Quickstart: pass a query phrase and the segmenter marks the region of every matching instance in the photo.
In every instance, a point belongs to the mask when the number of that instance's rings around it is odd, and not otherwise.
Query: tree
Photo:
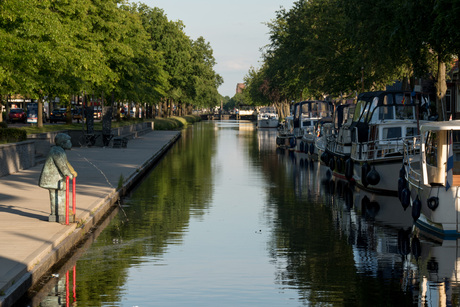
[[[203,37],[199,37],[196,41],[192,41],[192,69],[193,78],[191,98],[192,97],[193,104],[199,107],[213,107],[220,104],[220,96],[217,90],[218,87],[222,84],[223,80],[221,76],[214,72],[213,67],[217,64],[213,56],[213,52],[209,43],[205,41]]]

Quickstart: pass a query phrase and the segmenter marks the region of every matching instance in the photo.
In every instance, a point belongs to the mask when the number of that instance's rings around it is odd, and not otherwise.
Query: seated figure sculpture
[[[55,222],[64,223],[65,221],[66,184],[66,178],[68,175],[70,180],[77,176],[77,172],[73,168],[68,161],[65,151],[67,149],[71,149],[72,145],[70,135],[63,133],[58,133],[55,138],[55,146],[51,147],[50,151],[44,164],[39,180],[39,186],[49,190],[51,211],[49,218],[49,222]]]

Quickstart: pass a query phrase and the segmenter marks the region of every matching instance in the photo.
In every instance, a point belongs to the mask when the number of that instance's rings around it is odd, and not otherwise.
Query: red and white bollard
[[[76,178],[73,178],[72,183],[72,204],[73,222],[75,221],[76,209]],[[70,185],[69,182],[69,178],[67,175],[66,180],[66,211],[65,224],[68,225],[69,225],[69,190]]]

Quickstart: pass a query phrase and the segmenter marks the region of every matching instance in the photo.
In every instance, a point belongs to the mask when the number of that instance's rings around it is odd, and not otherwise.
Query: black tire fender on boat
[[[366,180],[369,184],[373,185],[377,185],[380,181],[380,176],[378,172],[376,171],[375,166],[372,166],[372,169],[367,173]]]
[[[399,177],[401,178],[405,178],[406,172],[404,165],[405,164],[403,164],[399,172]]]
[[[299,147],[301,148],[299,148],[301,152],[305,152],[304,151],[305,146],[303,140],[301,143],[300,141],[300,146]]]
[[[312,142],[309,147],[310,153],[312,156],[314,153],[314,151],[315,147],[313,146],[315,146]]]
[[[428,208],[429,208],[434,211],[436,210],[436,209],[439,205],[439,198],[435,196],[431,196],[433,197],[428,198],[427,203]]]
[[[362,166],[361,173],[361,179],[363,186],[367,187],[368,185],[368,183],[366,179],[368,172],[369,174],[370,168],[370,167],[368,163],[366,162],[364,162]]]
[[[415,222],[420,217],[421,211],[421,205],[422,205],[418,195],[417,195],[415,200],[413,201],[412,206],[412,216]]]
[[[401,202],[402,196],[402,192],[403,190],[407,185],[406,179],[402,177],[401,176],[398,180],[398,197]]]
[[[400,200],[402,205],[405,211],[409,206],[410,204],[410,195],[411,195],[410,191],[406,186],[404,189],[403,187],[401,198]]]

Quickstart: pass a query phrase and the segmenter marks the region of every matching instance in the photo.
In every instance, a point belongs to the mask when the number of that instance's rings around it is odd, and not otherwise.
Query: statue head
[[[55,138],[55,144],[65,149],[69,149],[72,147],[71,138],[68,134],[62,133],[58,133]]]

